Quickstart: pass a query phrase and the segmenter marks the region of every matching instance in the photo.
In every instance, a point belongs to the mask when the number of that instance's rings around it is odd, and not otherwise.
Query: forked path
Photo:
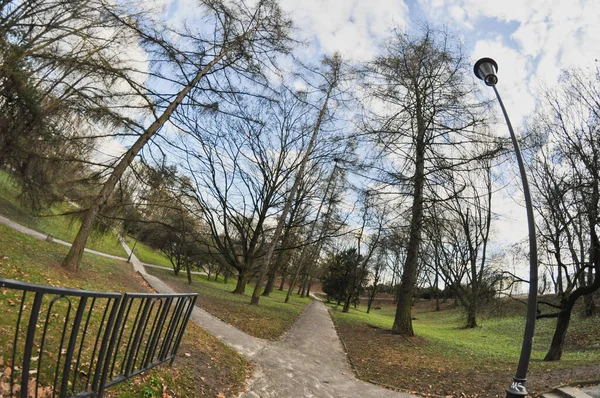
[[[281,341],[270,342],[250,336],[231,326],[198,308],[194,309],[192,316],[193,321],[254,362],[256,367],[253,377],[241,398],[269,398],[332,397],[391,398],[412,397],[411,395],[396,392],[359,380],[355,377],[326,307],[321,301],[313,299]],[[158,278],[148,274],[133,254],[132,259],[133,266],[157,292],[172,292],[171,288]],[[126,244],[122,241],[125,251],[130,252]]]
[[[331,319],[324,304],[317,300],[313,300],[281,341],[270,342],[250,336],[196,307],[192,314],[192,321],[220,339],[256,364],[256,371],[246,391],[242,394],[241,398],[269,398],[332,397],[391,398],[412,397],[411,395],[391,391],[369,383],[358,380],[354,375]],[[131,261],[133,266],[158,293],[170,293],[174,290],[158,278],[148,274],[140,261],[132,254]],[[0,223],[42,240],[47,236],[22,226],[0,216]],[[97,252],[93,253],[122,260],[126,259]],[[122,241],[127,254],[131,252],[128,246]],[[53,241],[70,247],[69,242]]]
[[[191,320],[254,362],[256,369],[246,391],[240,398],[264,398],[337,397],[341,398],[356,397],[366,398],[395,397],[411,397],[411,395],[391,391],[369,383],[357,380],[347,360],[346,355],[325,305],[321,301],[313,300],[307,307],[296,322],[282,340],[271,342],[250,336],[220,320],[196,306],[192,314]],[[166,293],[174,291],[161,280],[142,271],[141,274],[156,291]],[[134,266],[143,268],[137,261],[133,261]]]

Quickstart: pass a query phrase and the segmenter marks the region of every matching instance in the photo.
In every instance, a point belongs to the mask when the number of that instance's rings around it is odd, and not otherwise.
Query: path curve
[[[307,307],[282,341],[271,342],[259,353],[253,359],[260,367],[242,398],[297,397],[334,397],[388,398],[413,397],[412,395],[395,392],[357,379],[354,375],[325,304],[318,300],[313,300]]]
[[[350,366],[326,306],[320,300],[313,300],[304,311],[282,340],[271,342],[248,335],[195,306],[191,317],[192,321],[255,363],[256,369],[254,374],[241,398],[307,397],[340,398],[354,397],[369,398],[406,398],[415,396],[392,391],[357,379]],[[144,266],[131,251],[125,241],[121,238],[121,242],[127,254],[131,256],[131,262],[135,270],[159,293],[172,293],[175,291],[160,279],[147,273]],[[45,240],[47,235],[23,226],[0,215],[0,223],[41,240]],[[128,259],[91,250],[85,248],[86,252],[124,261]],[[54,238],[53,242],[67,246],[72,244]]]
[[[369,398],[406,398],[415,396],[396,392],[357,379],[348,362],[346,355],[326,306],[322,301],[315,299],[307,307],[281,341],[270,342],[250,336],[196,307],[192,315],[193,321],[255,363],[256,369],[246,391],[242,393],[241,398],[309,397],[338,398],[354,397]],[[134,254],[131,258],[133,266],[157,292],[174,292],[171,288],[160,279],[148,274]],[[122,239],[123,246],[129,255],[130,249]]]

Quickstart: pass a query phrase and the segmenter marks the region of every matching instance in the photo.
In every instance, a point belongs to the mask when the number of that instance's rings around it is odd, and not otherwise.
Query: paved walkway
[[[254,362],[257,368],[246,392],[242,394],[241,398],[300,397],[362,397],[366,398],[393,397],[411,397],[411,395],[398,393],[356,379],[347,358],[325,305],[320,300],[313,300],[281,341],[270,342],[250,336],[216,318],[198,307],[194,309],[192,316],[193,321]],[[131,258],[133,266],[157,292],[165,293],[174,291],[161,280],[148,274],[134,254]],[[130,249],[122,239],[123,246],[129,255]]]
[[[263,340],[248,335],[215,317],[202,309],[196,306],[193,311],[191,318],[195,323],[230,346],[243,355],[249,358],[253,357],[266,346],[267,342]],[[147,273],[143,265],[134,254],[131,257],[131,262],[134,268],[150,285],[154,290],[160,293],[174,293],[174,290],[160,279]],[[131,250],[122,238],[121,243],[129,256],[131,254]]]
[[[42,240],[47,240],[48,234],[41,233],[27,227],[21,225],[7,218],[0,216],[0,223],[25,234],[36,238]],[[121,257],[112,255],[100,252],[85,248],[85,252],[91,253],[102,256],[114,259],[126,261],[128,259]],[[58,239],[52,237],[52,242],[66,246],[70,247],[71,243]]]
[[[302,397],[323,397],[400,398],[413,396],[392,391],[358,380],[354,375],[325,305],[320,300],[313,300],[290,330],[281,341],[270,342],[250,336],[227,324],[198,307],[194,309],[191,320],[254,362],[256,370],[241,398]],[[168,293],[175,292],[168,285],[158,278],[147,273],[143,264],[132,253],[131,258],[132,265],[157,292]],[[20,225],[0,216],[0,222],[21,232],[42,240],[46,239],[46,235]],[[126,258],[110,255],[86,249],[87,252],[125,261]],[[123,239],[121,242],[128,256],[132,252]],[[68,246],[71,244],[54,238],[54,242]]]
[[[351,369],[325,304],[318,300],[313,300],[290,330],[281,341],[269,342],[265,348],[254,357],[253,361],[260,366],[249,386],[248,391],[242,394],[242,398],[269,397],[365,397],[413,397],[409,395],[391,391],[369,383],[358,380]]]

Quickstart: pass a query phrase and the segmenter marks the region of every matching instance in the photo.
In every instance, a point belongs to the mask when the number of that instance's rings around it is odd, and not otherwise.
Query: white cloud
[[[293,0],[282,0],[281,5],[291,16],[303,37],[312,43],[309,51],[312,55],[329,54],[338,51],[345,57],[355,60],[365,60],[376,54],[381,39],[389,35],[392,28],[398,26],[406,26],[407,22],[408,6],[401,0],[379,0],[370,2],[359,0],[309,0],[301,2]]]
[[[104,138],[98,139],[91,154],[93,161],[100,164],[109,165],[114,163],[116,159],[120,158],[127,150],[127,149],[113,137],[102,137]]]
[[[448,23],[447,18],[451,18],[462,27],[471,30],[479,40],[489,36],[489,22],[494,20],[499,23],[500,29],[509,29],[509,25],[501,26],[507,23],[518,23],[517,28],[510,32],[494,32],[504,34],[515,42],[514,49],[521,55],[529,57],[536,62],[536,66],[530,70],[529,78],[543,79],[549,83],[555,81],[561,70],[573,65],[589,65],[597,58],[600,51],[600,2],[593,0],[581,0],[577,1],[567,0],[532,0],[527,2],[519,0],[491,1],[469,0],[418,0],[421,7],[430,17],[439,22]]]

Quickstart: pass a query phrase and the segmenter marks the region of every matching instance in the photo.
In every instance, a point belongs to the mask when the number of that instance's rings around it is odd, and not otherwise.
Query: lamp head
[[[474,74],[480,79],[484,81],[487,86],[491,86],[495,85],[498,81],[496,74],[498,67],[497,63],[493,59],[489,58],[481,58],[475,63],[474,68]]]

